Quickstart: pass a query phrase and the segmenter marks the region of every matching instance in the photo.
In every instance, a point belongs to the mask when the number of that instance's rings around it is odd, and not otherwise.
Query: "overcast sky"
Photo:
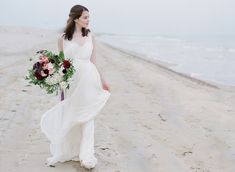
[[[18,1],[10,0],[0,0],[0,25],[12,25],[33,26],[47,28],[59,29],[64,27],[71,7],[76,4],[80,4],[86,6],[90,12],[90,28],[95,32],[134,34],[179,34],[183,33],[216,34],[222,34],[235,35],[235,24],[234,20],[235,16],[235,1],[231,0],[115,0],[92,0],[87,1],[83,0],[79,1],[71,0],[22,0]]]

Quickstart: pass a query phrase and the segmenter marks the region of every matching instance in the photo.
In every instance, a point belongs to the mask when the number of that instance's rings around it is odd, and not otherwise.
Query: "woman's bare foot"
[[[91,169],[93,169],[97,163],[97,159],[94,157],[92,158],[91,158],[84,160],[85,159],[81,160],[80,161],[81,167],[83,167],[90,170]]]

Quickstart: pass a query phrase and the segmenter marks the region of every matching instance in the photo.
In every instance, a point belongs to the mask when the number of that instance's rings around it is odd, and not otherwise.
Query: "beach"
[[[95,154],[98,160],[98,165],[91,171],[100,172],[208,172],[235,172],[235,162],[235,88],[231,86],[220,85],[207,81],[203,81],[181,74],[169,69],[162,64],[155,64],[131,54],[119,50],[109,45],[97,41],[97,63],[102,74],[109,85],[112,95],[102,110],[95,119]],[[46,158],[50,157],[49,142],[40,130],[40,119],[43,113],[58,102],[59,98],[53,95],[48,95],[36,86],[30,86],[24,78],[32,64],[28,59],[39,49],[49,49],[57,52],[57,39],[58,31],[1,26],[0,33],[2,40],[0,44],[1,51],[0,56],[1,95],[0,108],[0,171],[14,172],[65,171],[71,172],[76,171],[89,171],[80,167],[80,163],[72,161],[56,164],[55,168],[45,166]]]

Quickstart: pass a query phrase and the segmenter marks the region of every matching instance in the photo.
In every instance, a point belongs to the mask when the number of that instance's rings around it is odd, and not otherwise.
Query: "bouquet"
[[[69,84],[72,77],[76,70],[75,69],[72,63],[72,59],[65,59],[63,52],[61,51],[58,55],[51,52],[52,51],[45,50],[41,50],[36,52],[36,55],[37,59],[34,63],[32,68],[28,70],[28,74],[25,79],[28,80],[30,84],[38,85],[41,88],[46,90],[48,94],[51,94],[55,92],[58,94],[58,89],[69,89]],[[33,57],[28,60],[33,61]]]

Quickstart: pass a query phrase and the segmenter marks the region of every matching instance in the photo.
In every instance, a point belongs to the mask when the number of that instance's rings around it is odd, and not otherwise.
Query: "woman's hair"
[[[80,15],[81,17],[83,11],[88,11],[89,13],[89,10],[85,7],[81,5],[76,5],[72,7],[69,14],[69,19],[67,20],[67,24],[64,30],[64,34],[63,35],[65,39],[71,40],[73,38],[73,34],[75,30],[75,24],[74,20],[80,18]],[[87,35],[90,31],[90,29],[83,28],[81,29],[82,33],[82,37],[87,36]]]

